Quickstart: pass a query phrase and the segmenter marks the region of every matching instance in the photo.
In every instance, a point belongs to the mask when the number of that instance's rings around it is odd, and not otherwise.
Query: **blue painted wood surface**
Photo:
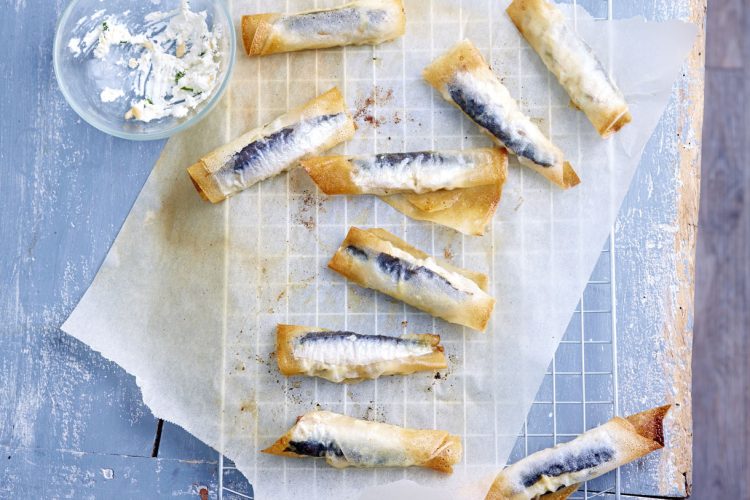
[[[158,459],[151,458],[158,423],[144,404],[133,376],[57,329],[90,283],[163,146],[163,142],[137,143],[110,138],[84,123],[65,102],[57,86],[52,67],[52,46],[56,21],[66,3],[5,0],[0,5],[0,35],[7,54],[0,58],[0,100],[3,118],[0,128],[0,319],[0,498],[96,497],[100,498],[172,496],[196,497],[198,485],[205,485],[215,498],[218,481],[218,454],[179,428],[165,423]],[[101,469],[112,469],[113,479],[105,479]]]
[[[25,0],[1,0],[0,36],[7,55],[0,58],[0,106],[3,118],[0,133],[0,399],[0,498],[123,497],[197,496],[204,485],[210,498],[216,498],[220,474],[217,454],[178,427],[164,424],[157,458],[151,458],[158,423],[143,403],[134,379],[117,366],[58,330],[92,279],[163,146],[163,142],[137,143],[111,138],[88,126],[68,107],[58,89],[52,69],[51,55],[55,24],[66,2],[32,2]],[[658,333],[646,328],[658,311],[651,310],[634,324],[621,313],[639,310],[635,293],[642,291],[649,267],[638,260],[638,245],[665,237],[658,229],[673,222],[674,197],[654,200],[645,196],[650,182],[671,182],[669,166],[678,160],[678,146],[674,139],[682,104],[676,96],[649,146],[620,219],[629,222],[614,241],[618,263],[617,299],[621,302],[618,328],[632,336],[631,343],[650,350]],[[687,18],[691,1],[656,3],[639,0],[617,5],[615,17],[643,14],[649,18]],[[237,471],[229,468],[222,479],[241,494],[251,493]],[[635,493],[652,494],[657,486],[624,477]],[[593,14],[606,12],[606,0],[582,1]],[[635,394],[621,394],[620,408],[626,413],[635,402]],[[641,351],[620,352],[626,366]],[[623,372],[626,382],[639,374]],[[643,397],[657,402],[657,391]],[[658,370],[648,376],[658,380]]]

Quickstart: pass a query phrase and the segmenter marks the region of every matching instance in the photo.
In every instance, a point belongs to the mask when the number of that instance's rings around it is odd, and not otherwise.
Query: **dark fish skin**
[[[366,252],[359,248],[350,244],[346,249],[346,252],[350,255],[358,259],[366,261],[368,260],[368,256]]]
[[[437,165],[443,164],[445,160],[445,157],[439,153],[431,151],[426,151],[422,152],[396,153],[377,154],[373,163],[368,163],[364,166],[373,166],[377,168],[389,168],[402,163],[406,161],[410,163],[414,161],[420,161]]]
[[[321,457],[332,456],[343,457],[344,455],[340,447],[334,442],[299,441],[290,441],[285,451],[301,455],[315,457]]]
[[[588,450],[582,454],[570,454],[559,459],[550,461],[541,468],[527,473],[522,476],[522,484],[527,488],[538,482],[542,476],[555,477],[562,475],[596,467],[613,459],[615,455],[614,450],[608,447],[601,447]]]
[[[425,267],[421,266],[414,266],[396,257],[383,253],[379,253],[377,257],[377,263],[380,270],[389,275],[395,281],[408,281],[414,278],[422,278],[426,280],[433,280],[441,286],[445,287],[454,292],[460,292],[457,288],[452,285],[448,280]]]
[[[542,167],[550,167],[554,165],[554,159],[547,155],[514,131],[511,125],[502,121],[488,109],[487,105],[474,97],[460,85],[450,84],[448,88],[449,93],[454,102],[474,121],[488,131],[506,146],[510,150],[519,156],[525,158]]]
[[[294,126],[286,127],[249,144],[236,153],[229,161],[234,172],[240,172],[247,169],[252,169],[255,162],[260,160],[275,148],[282,147],[295,139],[295,135],[300,132],[298,126]],[[312,118],[307,122],[313,125],[318,125],[334,119],[339,115],[337,114],[328,114]]]
[[[286,29],[303,34],[317,35],[324,34],[330,34],[335,30],[340,32],[357,30],[361,23],[360,9],[350,7],[330,10],[322,10],[298,14],[290,16],[283,21]],[[369,24],[374,25],[382,23],[385,19],[387,15],[386,10],[366,10],[366,16]]]
[[[420,340],[382,335],[358,334],[353,332],[343,331],[326,331],[322,332],[310,332],[299,338],[299,343],[318,342],[343,338],[347,338],[354,336],[361,341],[370,341],[382,343],[403,344],[423,344]]]

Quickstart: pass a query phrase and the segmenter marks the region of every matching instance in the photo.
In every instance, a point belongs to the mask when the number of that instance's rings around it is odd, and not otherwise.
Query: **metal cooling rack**
[[[513,462],[531,453],[572,439],[589,428],[599,425],[619,413],[618,401],[617,346],[615,294],[614,279],[615,263],[612,231],[576,309],[519,434],[508,462]],[[219,455],[219,486],[218,499],[223,500],[254,499],[254,491],[247,479],[237,470],[232,462]],[[619,469],[587,483],[570,498],[577,500],[615,496],[620,498],[620,477]],[[612,19],[612,0],[556,0],[564,2],[583,5],[595,18]],[[258,5],[258,13],[264,10]]]

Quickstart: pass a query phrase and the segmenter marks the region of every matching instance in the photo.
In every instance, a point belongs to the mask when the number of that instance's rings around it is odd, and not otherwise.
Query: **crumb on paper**
[[[303,191],[302,204],[298,211],[293,215],[294,222],[305,227],[308,230],[313,231],[316,227],[316,223],[314,213],[316,207],[319,211],[322,208],[323,200],[318,198],[312,191],[307,189]]]
[[[356,110],[353,115],[354,121],[363,124],[367,124],[374,128],[378,128],[389,120],[384,116],[376,116],[375,111],[378,106],[390,103],[393,99],[393,89],[386,89],[376,85],[366,97],[358,99],[356,103]],[[395,115],[390,121],[400,122],[400,118]],[[395,121],[396,117],[399,121]]]
[[[114,477],[114,473],[113,469],[107,468],[102,468],[101,467],[100,472],[102,476],[103,477],[108,480],[112,480]]]

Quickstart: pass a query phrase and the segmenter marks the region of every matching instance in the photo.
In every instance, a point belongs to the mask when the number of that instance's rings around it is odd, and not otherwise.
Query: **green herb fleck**
[[[185,76],[185,72],[179,71],[175,76],[175,83],[178,83],[180,79],[184,77]]]
[[[188,92],[194,92],[194,89],[190,87],[189,87],[184,86],[180,89]]]
[[[203,57],[206,53],[205,49],[204,51],[202,51],[199,55],[199,57]]]
[[[146,102],[151,105],[153,105],[153,101],[149,98],[146,98]]]
[[[107,22],[106,21],[102,23],[102,31],[108,31],[109,29]]]

